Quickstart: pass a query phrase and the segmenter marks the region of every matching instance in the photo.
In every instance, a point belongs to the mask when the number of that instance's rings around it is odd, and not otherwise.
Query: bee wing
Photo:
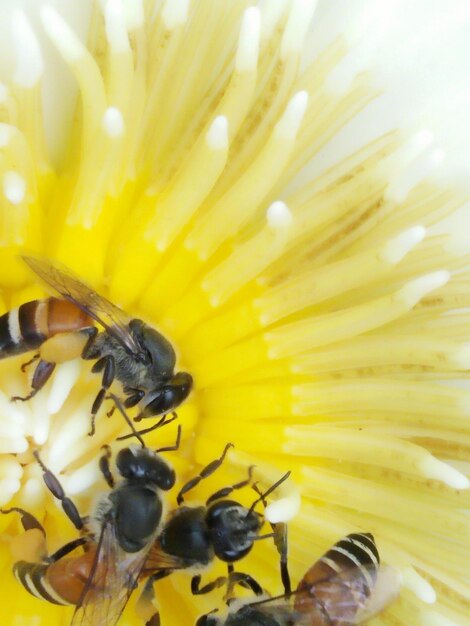
[[[119,308],[97,293],[90,287],[81,281],[64,267],[59,267],[48,260],[29,256],[22,256],[25,263],[45,282],[55,290],[64,298],[70,301],[86,313],[107,330],[107,332],[123,345],[127,352],[138,355],[142,351],[129,331],[129,323],[131,318]]]
[[[165,553],[157,540],[152,546],[148,553],[143,569],[143,574],[148,576],[159,570],[165,569],[168,570],[175,570],[184,569],[188,566],[182,559]]]
[[[295,624],[316,624],[313,618],[318,615],[323,615],[323,621],[326,615],[333,625],[337,622],[343,626],[351,626],[364,623],[380,612],[397,597],[399,589],[399,580],[398,575],[393,568],[381,567],[378,571],[373,567],[362,567],[343,569],[341,573],[328,576],[295,592],[295,610],[303,616]],[[364,573],[368,573],[375,581],[372,587],[363,579]]]
[[[386,566],[382,566],[378,573],[376,582],[372,593],[363,608],[359,609],[356,618],[358,624],[364,623],[370,620],[396,599],[399,594],[401,585],[400,574],[396,569]]]
[[[113,524],[109,522],[104,522],[91,571],[73,616],[71,626],[115,626],[119,619],[128,601],[131,594],[137,585],[150,545],[137,553],[127,553],[120,548]]]

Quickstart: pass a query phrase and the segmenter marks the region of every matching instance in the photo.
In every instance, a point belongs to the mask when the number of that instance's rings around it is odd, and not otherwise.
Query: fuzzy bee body
[[[19,561],[14,564],[13,573],[17,579],[27,591],[39,599],[58,605],[77,605],[84,591],[85,585],[90,578],[96,552],[96,549],[92,549],[82,555],[61,559],[52,563],[39,563],[24,561]]]
[[[380,558],[373,536],[369,533],[353,533],[343,538],[335,544],[307,570],[294,592],[276,597],[266,596],[250,600],[236,600],[231,602],[227,615],[223,618],[213,612],[202,616],[196,621],[196,626],[353,626],[363,623],[379,612],[396,596],[398,588],[398,579],[380,566]]]
[[[60,268],[49,261],[30,257],[22,257],[27,265],[45,282],[62,296],[27,302],[0,317],[0,359],[34,350],[40,351],[32,360],[40,358],[33,375],[31,393],[24,397],[14,397],[13,400],[28,400],[44,386],[54,370],[56,363],[80,357],[86,360],[96,360],[92,372],[102,372],[102,383],[91,409],[91,435],[94,431],[94,420],[115,378],[121,383],[126,397],[123,402],[124,407],[129,408],[139,405],[140,411],[136,420],[172,412],[186,399],[192,388],[192,376],[186,372],[175,372],[176,354],[172,344],[157,330],[137,318],[132,318],[70,273],[66,268]]]
[[[93,326],[93,319],[79,308],[67,300],[51,297],[50,298],[30,301],[0,316],[0,358],[4,358],[25,353],[39,348],[49,339],[59,334],[76,332]]]

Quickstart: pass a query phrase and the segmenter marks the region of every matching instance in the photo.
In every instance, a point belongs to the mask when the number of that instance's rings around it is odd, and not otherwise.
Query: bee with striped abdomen
[[[227,616],[221,617],[213,612],[202,616],[196,621],[196,626],[353,626],[364,623],[382,610],[397,595],[399,588],[398,578],[393,570],[380,567],[380,558],[373,536],[368,533],[354,533],[345,537],[332,546],[304,575],[296,590],[291,593],[276,597],[265,597],[248,600],[237,600],[230,602]]]
[[[100,469],[111,490],[100,498],[91,516],[84,521],[74,504],[66,495],[59,481],[42,461],[37,452],[35,455],[43,471],[44,482],[53,495],[59,500],[64,511],[81,536],[63,547],[50,557],[40,553],[37,560],[20,560],[14,564],[14,573],[26,590],[37,597],[56,604],[71,604],[76,606],[71,626],[115,626],[140,579],[147,556],[160,531],[164,512],[164,505],[160,493],[172,488],[175,482],[175,472],[159,454],[163,451],[176,450],[179,446],[181,429],[179,425],[176,444],[154,451],[144,447],[132,446],[121,449],[116,456],[116,467],[121,479],[116,485],[109,465],[110,451],[107,446],[100,460]],[[39,530],[45,535],[44,531],[35,518],[21,509],[13,508],[2,513],[20,512],[25,531]],[[71,552],[80,547],[85,549],[84,554],[69,556]]]
[[[56,363],[78,357],[95,361],[92,372],[102,372],[102,383],[91,409],[91,435],[94,431],[94,419],[114,379],[121,381],[126,398],[123,403],[126,408],[140,405],[141,410],[136,420],[171,412],[186,399],[192,389],[192,376],[186,372],[175,372],[176,358],[175,352],[170,342],[156,330],[139,319],[132,319],[120,309],[83,283],[64,268],[60,268],[48,261],[32,257],[22,257],[29,267],[62,297],[27,302],[0,317],[0,359],[38,349],[39,353],[24,366],[39,358],[33,375],[31,393],[24,397],[15,396],[13,400],[27,400],[36,394],[45,384],[54,370]]]

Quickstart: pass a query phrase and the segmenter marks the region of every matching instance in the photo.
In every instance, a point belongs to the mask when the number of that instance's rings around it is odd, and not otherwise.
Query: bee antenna
[[[115,405],[129,426],[132,432],[131,434],[124,437],[132,437],[132,436],[136,437],[141,444],[144,449],[146,447],[143,439],[139,433],[135,428],[132,422],[126,412],[122,404],[120,399],[114,394],[110,392],[109,397],[114,401]]]
[[[261,540],[275,537],[275,533],[274,532],[263,535],[257,535],[253,537],[252,538],[253,541]]]
[[[248,512],[246,517],[252,513],[256,505],[260,502],[265,500],[268,495],[269,495],[283,483],[290,475],[292,471],[288,471],[276,482],[272,485],[263,493],[257,491],[260,495],[252,504]]]

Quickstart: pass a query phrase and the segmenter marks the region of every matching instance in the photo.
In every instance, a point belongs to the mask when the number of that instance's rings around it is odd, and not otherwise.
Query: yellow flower
[[[404,584],[399,599],[373,623],[433,626],[459,625],[468,619],[470,535],[468,484],[470,439],[468,390],[451,382],[465,379],[470,363],[468,344],[468,246],[459,231],[433,227],[465,202],[461,188],[442,174],[440,145],[428,129],[433,115],[409,122],[409,131],[370,132],[369,120],[380,115],[367,107],[379,90],[362,68],[373,61],[388,26],[396,27],[393,2],[386,18],[356,4],[357,16],[321,3],[311,36],[312,49],[303,46],[317,4],[312,0],[250,2],[206,0],[110,0],[93,5],[87,47],[53,7],[41,9],[41,27],[77,81],[79,97],[70,128],[63,124],[61,141],[45,137],[40,91],[45,69],[36,31],[23,13],[13,14],[14,72],[0,88],[0,302],[3,312],[45,293],[17,255],[29,250],[59,260],[132,315],[142,317],[164,331],[177,346],[181,365],[195,376],[195,392],[178,413],[184,430],[181,452],[170,455],[181,482],[196,473],[231,441],[237,446],[221,469],[194,492],[198,499],[245,476],[247,466],[255,463],[265,484],[291,469],[293,477],[280,491],[274,512],[286,517],[301,509],[289,525],[291,570],[294,581],[340,536],[358,529],[373,532],[384,560],[400,570]],[[51,552],[75,535],[45,486],[31,451],[37,447],[82,512],[89,512],[94,495],[105,488],[97,463],[101,446],[126,430],[119,417],[98,416],[96,437],[88,438],[90,408],[99,384],[82,360],[61,363],[49,384],[30,403],[11,404],[9,397],[27,392],[29,379],[19,371],[25,357],[0,362],[0,506],[23,506],[45,522]],[[11,576],[11,547],[21,528],[12,515],[0,516],[3,625],[68,624],[72,609],[51,606],[29,596]],[[163,624],[190,624],[219,603],[221,596],[191,597],[186,573],[157,584]],[[280,593],[275,549],[265,540],[242,565],[273,593]],[[340,142],[323,149],[361,109],[364,137],[337,156]],[[170,426],[150,436],[148,445],[172,442],[175,433]],[[405,58],[397,67],[410,91],[415,77]],[[343,37],[325,37],[334,17],[344,27]],[[65,98],[60,86],[50,83],[45,97]],[[131,605],[121,623],[138,624]],[[456,11],[444,15],[447,26],[459,21]],[[410,108],[411,95],[399,92]]]

